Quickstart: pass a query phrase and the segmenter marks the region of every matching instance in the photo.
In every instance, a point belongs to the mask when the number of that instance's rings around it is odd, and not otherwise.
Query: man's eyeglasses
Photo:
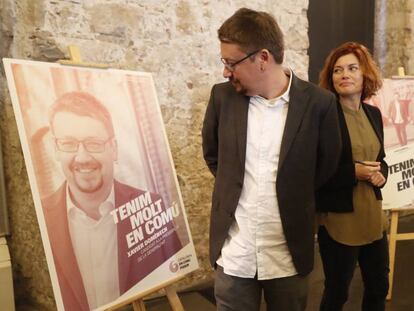
[[[225,68],[231,72],[234,72],[235,68],[236,65],[242,62],[248,58],[259,52],[261,50],[257,50],[247,54],[246,56],[239,60],[234,62],[227,62],[227,60],[223,58],[221,58],[221,61],[225,67]]]
[[[111,137],[106,140],[94,139],[86,139],[80,141],[76,139],[66,138],[55,138],[55,143],[58,150],[63,152],[74,153],[78,151],[80,143],[82,144],[86,150],[91,153],[101,153],[105,151],[105,147],[106,143],[110,141],[113,138]]]

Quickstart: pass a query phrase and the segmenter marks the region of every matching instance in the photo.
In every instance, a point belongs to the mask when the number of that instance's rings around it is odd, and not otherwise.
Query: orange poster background
[[[41,204],[42,199],[56,192],[65,179],[55,155],[54,145],[49,128],[48,110],[58,96],[71,91],[85,91],[96,97],[108,110],[112,117],[118,150],[118,158],[114,167],[114,178],[124,184],[160,195],[166,208],[178,205],[180,213],[173,221],[173,227],[182,247],[177,258],[165,263],[159,273],[152,278],[148,277],[117,300],[122,300],[165,281],[196,269],[198,265],[187,222],[185,212],[157,99],[153,80],[151,74],[116,70],[108,70],[72,67],[55,64],[28,61],[6,60],[5,67],[14,109],[21,139],[43,242],[51,276],[58,308],[63,310],[53,259]],[[186,265],[181,269],[172,269],[186,257]]]

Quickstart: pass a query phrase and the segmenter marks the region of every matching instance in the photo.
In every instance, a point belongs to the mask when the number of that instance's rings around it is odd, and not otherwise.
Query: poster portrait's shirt
[[[120,294],[119,285],[117,227],[110,212],[114,209],[114,187],[112,186],[111,192],[107,199],[99,205],[99,212],[102,217],[98,220],[91,218],[82,210],[74,205],[70,197],[68,186],[67,189],[67,212],[70,236],[73,248],[84,286],[90,309],[93,309],[118,298]]]
[[[292,74],[290,70],[286,74],[290,76],[287,90],[279,97],[269,100],[259,96],[252,96],[249,103],[248,116],[245,173],[242,191],[235,214],[235,220],[230,228],[229,233],[217,263],[222,266],[226,274],[246,278],[252,278],[257,274],[259,280],[271,279],[296,275],[297,273],[292,260],[283,231],[279,210],[276,191],[277,172],[281,143],[288,111],[289,93],[292,80]]]
[[[404,122],[402,115],[401,109],[401,105],[398,101],[394,101],[395,111],[395,118],[394,123],[399,124],[405,123]]]

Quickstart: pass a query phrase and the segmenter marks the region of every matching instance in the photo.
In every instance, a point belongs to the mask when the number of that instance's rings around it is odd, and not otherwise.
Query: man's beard
[[[73,179],[76,186],[81,192],[88,193],[93,193],[101,189],[103,185],[103,179],[101,173],[102,166],[99,162],[95,161],[88,161],[90,162],[82,163],[72,162],[70,166],[70,170],[72,173]]]
[[[238,79],[235,79],[232,75],[229,79],[229,80],[237,92],[243,95],[246,95],[247,93],[247,89],[242,85]]]

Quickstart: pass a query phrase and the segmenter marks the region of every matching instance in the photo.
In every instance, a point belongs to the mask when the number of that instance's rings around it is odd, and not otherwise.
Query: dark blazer
[[[337,102],[338,112],[338,117],[341,131],[342,143],[342,150],[339,164],[335,173],[323,187],[317,191],[316,198],[316,207],[318,212],[331,212],[344,213],[353,211],[353,190],[357,183],[354,160],[352,156],[352,148],[350,138],[342,108],[339,102]],[[378,108],[368,104],[362,103],[362,107],[378,138],[381,146],[376,161],[381,162],[381,172],[386,179],[388,175],[388,166],[384,159],[385,158],[384,143],[383,125],[381,113]],[[377,200],[382,200],[380,187],[373,187]]]
[[[56,192],[42,201],[43,210],[54,261],[62,298],[65,309],[69,311],[75,310],[80,311],[89,310],[89,307],[83,283],[70,238],[67,215],[66,194],[66,181]],[[171,234],[166,239],[166,243],[156,251],[138,263],[135,256],[128,257],[128,247],[125,235],[132,231],[129,219],[117,223],[119,287],[121,295],[133,286],[179,250],[182,247],[177,234]],[[114,180],[115,209],[145,193],[145,191],[134,188]],[[157,194],[150,194],[153,202],[158,200],[161,197]],[[173,223],[167,224],[168,230],[173,229]],[[144,238],[149,237],[145,235]]]
[[[314,212],[315,204],[314,193],[335,171],[341,146],[335,99],[333,94],[310,83],[301,80],[293,75],[287,117],[282,139],[277,175],[276,190],[283,229],[294,264],[299,274],[307,275],[313,269],[314,237]],[[212,201],[210,232],[210,260],[213,267],[219,256],[230,226],[234,220],[234,214],[237,207],[244,180],[249,97],[237,93],[232,85],[228,82],[215,85],[212,90],[204,121],[202,132],[204,158],[215,179]]]

